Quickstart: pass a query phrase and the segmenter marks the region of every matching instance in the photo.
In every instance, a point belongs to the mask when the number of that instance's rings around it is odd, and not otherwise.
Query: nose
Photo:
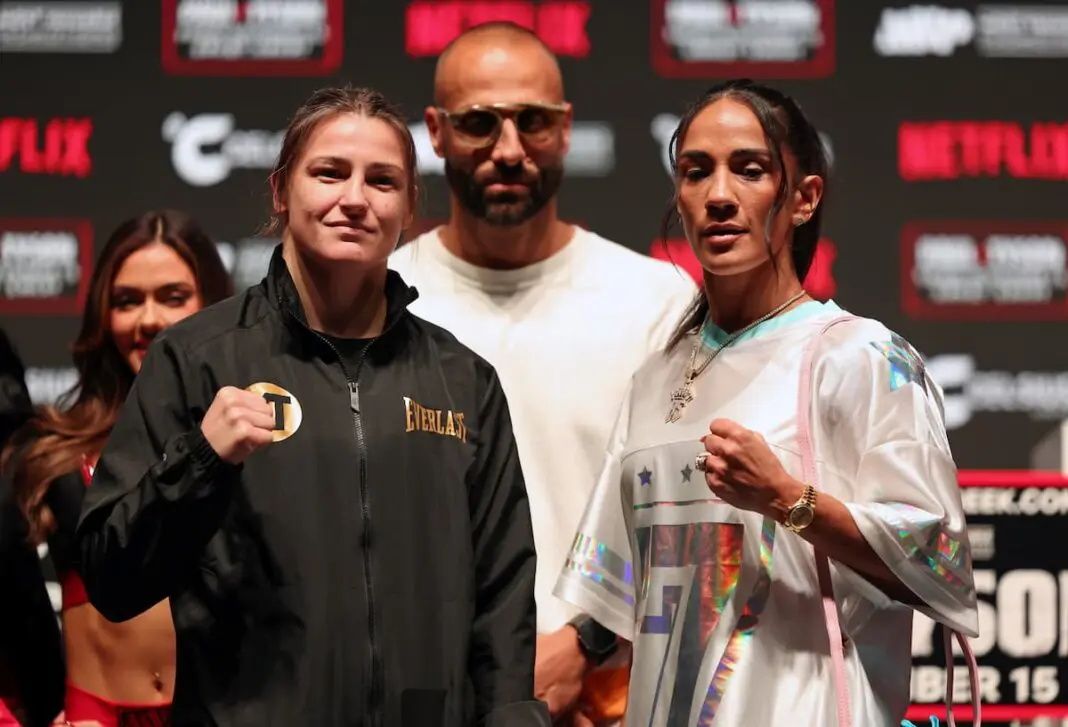
[[[146,338],[152,338],[165,326],[162,308],[155,300],[150,299],[145,302],[140,319],[138,321],[138,331],[140,335]]]
[[[733,217],[738,212],[738,203],[731,184],[731,176],[729,170],[720,167],[712,173],[705,202],[706,211],[711,218],[720,221]]]
[[[365,181],[361,175],[353,174],[345,184],[339,202],[340,207],[348,214],[359,214],[366,210],[368,206],[364,188]]]
[[[505,119],[502,123],[501,132],[493,148],[491,158],[497,164],[510,167],[518,165],[525,159],[526,155],[518,130],[513,119]]]

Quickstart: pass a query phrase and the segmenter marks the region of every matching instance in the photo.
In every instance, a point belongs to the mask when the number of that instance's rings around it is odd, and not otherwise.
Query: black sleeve
[[[527,496],[506,399],[495,372],[491,369],[484,386],[479,413],[476,456],[468,475],[475,570],[476,604],[470,644],[469,671],[475,693],[477,724],[489,727],[523,727],[549,724],[549,716],[544,704],[533,699],[536,614],[534,587],[536,559]]]
[[[25,380],[24,367],[4,331],[0,328],[0,448],[4,445],[9,437],[32,416],[33,410]]]
[[[26,716],[26,727],[49,725],[62,708],[65,690],[65,668],[59,624],[48,594],[37,552],[29,543],[27,524],[13,497],[10,477],[0,478],[0,661],[5,662],[14,678],[15,685]]]
[[[201,433],[200,422],[208,403],[197,399],[203,388],[200,371],[187,361],[181,350],[164,336],[152,345],[95,470],[93,481],[87,492],[77,532],[83,579],[91,602],[111,622],[129,620],[180,590],[188,574],[194,571],[204,547],[217,531],[227,511],[240,469],[221,460]]]
[[[48,538],[49,551],[58,571],[62,572],[68,569],[77,567],[78,557],[75,538],[76,529],[86,493],[86,484],[80,470],[62,475],[53,480],[45,496],[45,500],[55,519],[56,525],[55,531]]]

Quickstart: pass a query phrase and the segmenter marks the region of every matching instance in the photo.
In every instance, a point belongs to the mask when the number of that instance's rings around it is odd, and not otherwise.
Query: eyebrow
[[[308,160],[308,165],[327,163],[339,165],[346,165],[349,163],[345,159],[335,156],[320,156]]]
[[[153,292],[157,291],[172,292],[178,290],[185,290],[194,289],[196,287],[184,281],[174,281],[155,288]],[[132,293],[143,293],[144,289],[129,285],[113,285],[112,290],[112,295]]]
[[[368,166],[369,170],[380,172],[384,171],[394,173],[403,176],[405,171],[399,166],[391,163],[377,162],[378,163],[373,163]]]
[[[310,159],[308,163],[310,165],[325,163],[333,164],[341,166],[352,166],[349,160],[336,156],[323,156]],[[384,162],[375,162],[368,165],[368,169],[375,171],[388,171],[403,174],[403,168],[395,164]]]
[[[745,148],[733,150],[730,155],[732,157],[759,157],[770,158],[771,155],[769,150],[762,148]],[[697,161],[706,161],[711,159],[711,156],[706,152],[699,150],[685,150],[679,154],[679,161],[686,159]]]

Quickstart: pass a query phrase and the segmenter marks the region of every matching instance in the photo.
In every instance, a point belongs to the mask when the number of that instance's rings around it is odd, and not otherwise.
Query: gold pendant
[[[671,407],[664,423],[672,423],[676,422],[681,418],[683,411],[687,404],[693,400],[693,395],[690,388],[691,383],[688,379],[681,387],[672,392],[670,399],[671,403]]]

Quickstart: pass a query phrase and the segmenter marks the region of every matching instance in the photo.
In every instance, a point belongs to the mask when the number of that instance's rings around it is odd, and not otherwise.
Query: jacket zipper
[[[368,350],[380,336],[386,333],[393,326],[387,326],[379,336],[371,339],[363,349],[357,362],[355,376],[351,376],[339,351],[327,338],[309,327],[286,308],[287,313],[329,347],[336,356],[347,381],[349,393],[349,404],[352,417],[359,458],[359,489],[361,500],[361,519],[363,530],[361,545],[367,601],[368,621],[368,639],[371,661],[368,715],[371,725],[379,724],[382,699],[383,666],[377,639],[374,593],[371,570],[371,525],[366,467],[367,463],[367,449],[362,424],[359,394],[359,374]]]

